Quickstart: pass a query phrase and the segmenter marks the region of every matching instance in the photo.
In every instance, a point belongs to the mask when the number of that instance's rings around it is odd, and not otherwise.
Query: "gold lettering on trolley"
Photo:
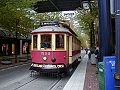
[[[41,52],[41,55],[49,55],[50,57],[50,52]]]
[[[47,55],[47,52],[45,52],[45,55]]]
[[[41,52],[41,55],[44,55],[44,52]]]
[[[48,52],[48,55],[50,55],[50,52]]]

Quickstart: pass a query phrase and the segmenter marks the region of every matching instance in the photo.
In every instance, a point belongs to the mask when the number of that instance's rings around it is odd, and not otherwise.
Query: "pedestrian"
[[[94,52],[92,50],[91,53],[91,63],[92,65],[96,65],[96,56]]]
[[[91,58],[91,50],[90,52],[89,50],[88,55],[89,61]]]
[[[99,54],[99,50],[97,48],[95,51],[96,59],[99,59],[98,54]]]
[[[98,68],[99,56],[99,48],[97,47],[95,51],[96,59],[96,67],[97,69],[96,74],[98,74]]]
[[[88,53],[88,49],[86,47],[85,52],[86,50],[86,55]]]

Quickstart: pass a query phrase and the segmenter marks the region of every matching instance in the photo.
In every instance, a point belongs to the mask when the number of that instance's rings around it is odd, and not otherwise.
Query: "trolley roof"
[[[69,29],[61,27],[55,26],[42,26],[44,27],[39,27],[39,28],[32,31],[32,33],[47,32],[59,32],[60,33],[61,32],[73,34],[75,33],[70,32]]]

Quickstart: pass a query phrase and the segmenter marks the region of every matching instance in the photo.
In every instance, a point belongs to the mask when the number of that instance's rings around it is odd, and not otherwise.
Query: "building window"
[[[45,35],[41,35],[41,48],[51,48],[51,35],[47,34],[43,34]]]
[[[6,55],[6,44],[3,44],[2,47],[2,51],[3,55]]]
[[[64,35],[58,34],[56,36],[56,48],[64,48]]]
[[[38,36],[37,35],[33,35],[33,49],[36,49],[37,47],[37,40]]]
[[[24,54],[28,52],[27,50],[28,48],[28,42],[25,42],[23,45],[23,52]]]

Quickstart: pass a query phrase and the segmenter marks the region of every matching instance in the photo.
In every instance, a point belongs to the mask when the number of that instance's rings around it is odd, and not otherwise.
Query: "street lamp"
[[[89,1],[83,1],[82,4],[83,9],[87,10],[90,9]]]
[[[95,3],[95,1],[93,0],[88,0],[86,1],[82,1],[82,8],[86,10],[92,9],[91,8],[91,3]]]

